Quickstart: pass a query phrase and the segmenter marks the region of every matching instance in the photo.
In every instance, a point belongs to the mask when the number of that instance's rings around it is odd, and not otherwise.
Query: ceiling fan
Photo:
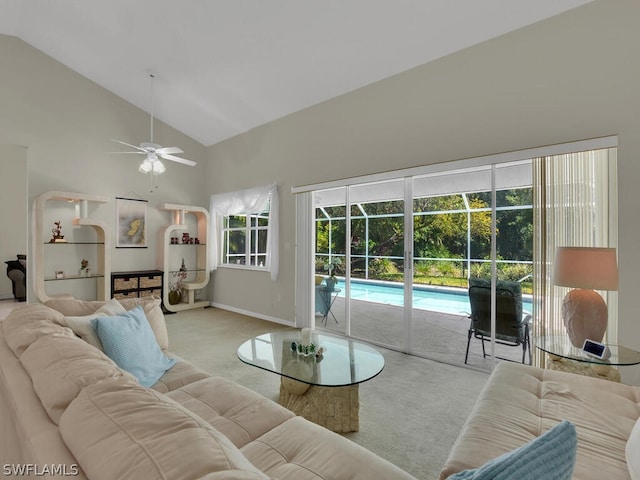
[[[152,173],[154,175],[161,175],[166,169],[160,159],[168,160],[190,166],[194,166],[198,163],[194,161],[175,156],[174,154],[180,154],[184,151],[177,147],[163,147],[153,142],[154,115],[153,80],[156,77],[151,73],[151,107],[150,130],[150,142],[144,142],[137,146],[118,140],[112,140],[118,143],[135,149],[135,151],[121,152],[112,152],[114,153],[147,155],[138,168],[142,174]]]

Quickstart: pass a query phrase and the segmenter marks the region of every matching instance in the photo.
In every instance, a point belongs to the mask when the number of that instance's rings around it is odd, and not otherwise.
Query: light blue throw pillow
[[[529,443],[517,449],[491,460],[481,467],[474,470],[466,470],[450,476],[447,480],[571,480],[576,460],[577,440],[575,426],[570,422],[565,420]]]
[[[105,353],[122,369],[134,375],[142,386],[149,387],[155,383],[164,373],[176,363],[176,359],[171,359],[164,355],[159,346],[141,305],[121,315],[106,317],[97,317],[91,321]]]

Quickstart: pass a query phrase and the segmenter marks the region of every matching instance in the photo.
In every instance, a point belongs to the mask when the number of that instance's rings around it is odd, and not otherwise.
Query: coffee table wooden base
[[[359,430],[359,393],[358,384],[340,387],[332,387],[312,386],[286,378],[281,378],[279,403],[290,410],[306,419],[335,432],[350,432]]]

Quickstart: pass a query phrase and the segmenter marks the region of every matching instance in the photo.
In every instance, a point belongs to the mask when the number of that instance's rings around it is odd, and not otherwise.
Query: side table
[[[322,318],[321,322],[326,326],[328,316],[331,315],[336,324],[339,324],[331,309],[337,297],[341,290],[338,288],[330,288],[323,285],[319,285],[314,288],[316,288],[316,310],[322,314]]]
[[[548,354],[547,359],[546,368],[550,370],[556,370],[604,379],[616,382],[621,382],[620,372],[616,369],[609,366],[603,366],[604,368],[600,369],[593,365],[568,359],[560,358]]]
[[[620,382],[620,372],[614,367],[640,364],[640,352],[619,345],[607,344],[611,352],[611,356],[605,360],[585,354],[580,348],[573,346],[567,335],[552,335],[535,338],[535,346],[548,354],[548,361],[546,367],[551,370],[557,370],[604,379],[612,381]]]

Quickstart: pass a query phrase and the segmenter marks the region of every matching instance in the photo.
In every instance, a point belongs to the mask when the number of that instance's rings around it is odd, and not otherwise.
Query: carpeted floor
[[[378,348],[385,358],[385,367],[380,375],[360,385],[360,431],[346,434],[345,436],[383,457],[420,479],[428,480],[437,479],[442,465],[488,376],[484,373],[457,367],[384,349]],[[199,366],[211,374],[229,378],[272,399],[277,401],[280,376],[244,364],[237,359],[236,352],[239,345],[251,337],[274,330],[288,327],[214,308],[208,308],[182,312],[166,316],[170,342],[170,350]]]
[[[7,299],[5,300],[0,300],[0,320],[4,319],[12,310],[20,306],[26,304],[23,302],[19,302],[15,300],[11,299]]]

